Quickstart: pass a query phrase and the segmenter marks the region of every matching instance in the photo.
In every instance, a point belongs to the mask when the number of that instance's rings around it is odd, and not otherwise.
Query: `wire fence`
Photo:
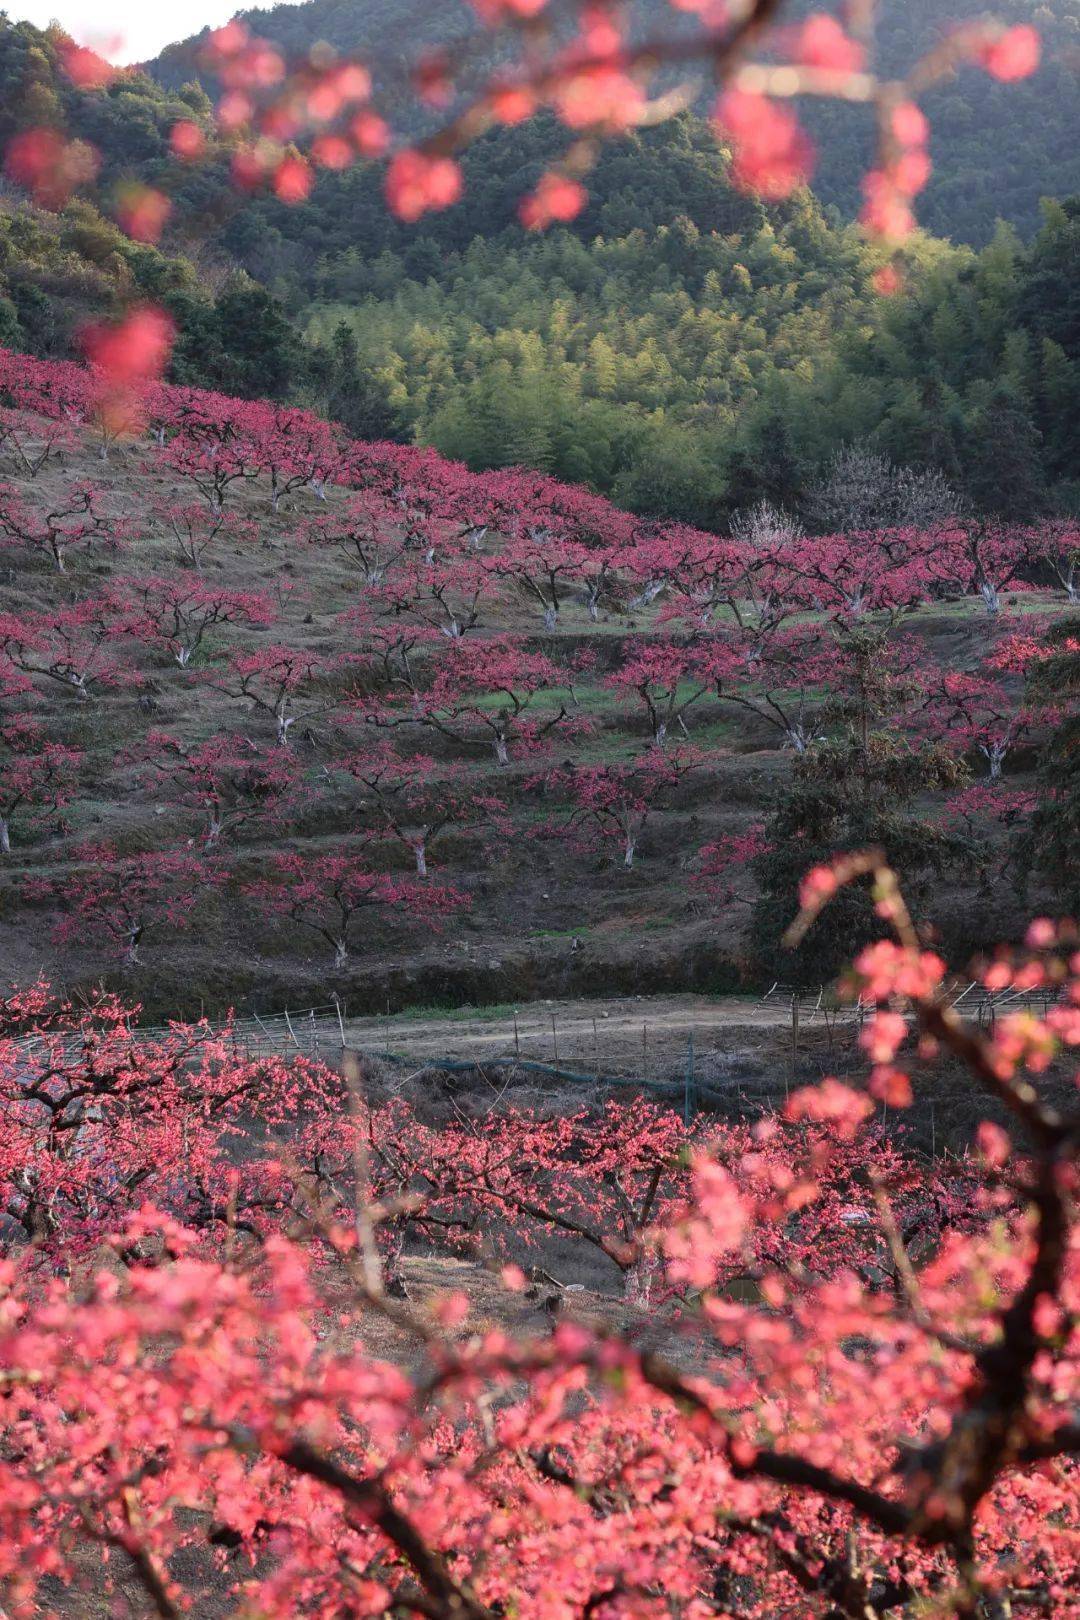
[[[1043,1017],[1060,1000],[1060,992],[1053,988],[989,990],[977,981],[957,981],[947,987],[945,1001],[965,1017],[981,1024],[991,1023],[999,1016],[1023,1012]],[[801,1022],[810,1024],[819,1018],[827,1022],[840,1023],[861,1022],[875,1010],[873,1001],[860,997],[853,1002],[841,1002],[831,987],[824,987],[815,992],[799,989],[778,980],[763,997],[764,1002],[778,1002],[796,1007]]]
[[[798,1068],[801,1032],[816,1026],[831,1035],[838,1026],[859,1024],[873,1011],[870,1002],[841,1003],[829,989],[809,993],[777,981],[760,1000],[779,1014],[771,1027],[782,1035],[790,1020],[790,1059],[781,1078],[763,1089],[736,1079],[731,1086],[718,1084],[696,1050],[693,1027],[687,1031],[684,1052],[670,1030],[655,1031],[651,1049],[648,1017],[641,1019],[641,1055],[629,1058],[623,1072],[609,1072],[601,1063],[604,1026],[592,1018],[591,1062],[582,1049],[582,1017],[563,1024],[561,1056],[558,1011],[548,1006],[523,1030],[514,1011],[504,1042],[486,1035],[482,1050],[475,1050],[476,1025],[490,1032],[489,1020],[462,1021],[462,1038],[455,1051],[432,1051],[421,1020],[410,1030],[388,1018],[383,1028],[366,1018],[363,1031],[353,1029],[340,1000],[297,1011],[235,1017],[217,1024],[206,1018],[195,1024],[129,1025],[126,1031],[133,1043],[156,1043],[183,1030],[195,1052],[205,1040],[225,1040],[238,1059],[257,1060],[293,1055],[336,1065],[345,1053],[391,1066],[462,1074],[491,1070],[604,1089],[632,1086],[680,1101],[687,1119],[706,1105],[761,1101],[787,1089]],[[989,991],[977,982],[952,984],[946,999],[964,1018],[991,1029],[998,1017],[1023,1012],[1044,1016],[1058,997],[1049,989]],[[85,1037],[73,1036],[57,1044],[55,1037],[25,1037],[21,1044],[29,1059],[36,1049],[75,1063],[86,1048]],[[724,1049],[715,1043],[704,1056],[713,1060]],[[715,1036],[734,1027],[730,1020],[715,1027]],[[534,1052],[546,1049],[546,1057],[527,1055],[529,1041]],[[419,1045],[409,1050],[410,1038]]]

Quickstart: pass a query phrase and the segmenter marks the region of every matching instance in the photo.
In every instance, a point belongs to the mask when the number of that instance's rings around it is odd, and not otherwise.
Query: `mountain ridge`
[[[1040,200],[1080,191],[1080,51],[1080,0],[1001,0],[992,10],[1007,23],[1033,23],[1043,38],[1043,64],[1025,83],[1000,85],[973,66],[961,70],[927,94],[935,172],[920,203],[920,219],[927,229],[977,246],[987,243],[999,216],[1028,236],[1038,227]],[[275,42],[289,55],[300,55],[322,40],[339,51],[365,53],[380,45],[380,67],[390,72],[391,91],[403,84],[402,68],[419,53],[481,30],[466,0],[440,0],[419,8],[407,0],[305,0],[237,14],[254,32]],[[873,158],[872,121],[865,109],[838,102],[817,101],[800,109],[819,151],[813,186],[820,200],[852,218],[860,206],[860,180]],[[889,75],[900,75],[942,36],[944,20],[937,0],[910,0],[881,8],[876,30],[880,68]],[[174,90],[191,77],[208,84],[197,63],[197,46],[208,30],[170,46],[144,68],[161,84]],[[630,13],[639,30],[660,20],[674,30],[680,22],[665,0],[637,0]],[[985,14],[982,0],[949,0],[948,22]],[[821,8],[820,0],[795,0],[788,10],[792,19]]]

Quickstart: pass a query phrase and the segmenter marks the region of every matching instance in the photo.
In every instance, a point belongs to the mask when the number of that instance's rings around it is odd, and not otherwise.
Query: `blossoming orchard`
[[[841,449],[800,507],[758,498],[714,528],[622,505],[542,470],[452,460],[421,444],[357,437],[310,406],[195,387],[173,365],[177,318],[127,282],[118,308],[79,324],[78,360],[0,347],[0,1576],[0,1619],[318,1620],[1080,1620],[1080,932],[1077,921],[1080,520],[1068,510],[984,511],[935,467],[895,466],[878,446]],[[436,51],[290,53],[237,17],[198,47],[215,105],[171,126],[171,165],[226,165],[233,210],[264,194],[302,211],[321,171],[381,163],[386,205],[404,229],[462,199],[465,151],[491,132],[546,119],[561,141],[516,203],[521,235],[578,220],[607,144],[706,100],[733,186],[776,205],[813,180],[816,149],[799,115],[807,98],[860,106],[877,141],[857,227],[880,255],[874,304],[902,288],[934,137],[922,103],[964,63],[1007,85],[1035,73],[1043,46],[1029,22],[968,17],[898,74],[877,59],[874,0],[852,0],[835,15],[774,1],[467,0],[468,29]],[[44,219],[76,208],[102,163],[44,96],[1,154],[5,177]],[[174,214],[168,190],[131,173],[111,210],[132,243],[157,244]],[[104,96],[127,72],[58,33],[69,83]],[[689,1017],[686,1055],[650,1054],[648,1017],[661,990]],[[558,994],[591,1011],[592,1061],[558,1056]],[[336,1032],[328,1049],[267,1024],[298,993]],[[468,1063],[424,1041],[485,998]],[[521,1057],[523,1003],[551,1022],[552,1063]],[[642,1048],[616,1065],[608,1002]]]
[[[9,1612],[79,1611],[92,1591],[144,1613],[532,1615],[1077,1614],[1076,1121],[1042,1100],[1039,1081],[1057,1050],[1080,1044],[1076,935],[1033,924],[1029,950],[989,967],[987,982],[1051,986],[1066,993],[1044,1021],[1021,1013],[978,1035],[939,999],[945,964],[920,946],[890,872],[873,870],[874,892],[897,934],[861,955],[850,982],[877,1007],[860,1037],[872,1064],[867,1088],[834,1080],[793,1092],[782,1112],[743,1126],[691,1121],[642,1100],[552,1115],[511,1108],[433,1126],[403,1100],[374,1101],[319,1064],[238,1058],[228,1032],[182,1024],[149,1042],[133,1041],[127,1007],[108,995],[76,1008],[39,983],[3,1004],[4,1172],[8,1192],[0,1352],[5,1401],[2,1581]],[[915,1051],[930,1084],[936,1059],[962,1062],[975,1100],[1000,1104],[1010,1124],[981,1124],[972,1150],[957,1160],[921,1163],[884,1135],[874,1097],[903,1097]],[[596,1256],[626,1297],[623,1310],[536,1327],[536,1260],[551,1233]],[[404,1283],[416,1250],[473,1262],[490,1279],[482,1312],[449,1286],[418,1300]],[[807,878],[810,911],[857,874],[852,862]]]
[[[1044,987],[1054,1007],[973,1031],[943,1000],[945,964],[914,932],[887,870],[818,866],[803,885],[810,911],[869,881],[886,936],[859,954],[849,986],[871,1011],[860,1034],[870,1076],[796,1088],[778,1111],[730,1125],[644,1101],[492,1106],[439,1122],[427,1108],[305,1060],[245,1058],[224,1030],[193,1022],[138,1040],[121,998],[69,1003],[40,983],[5,1003],[4,1604],[11,1613],[77,1612],[92,1591],[142,1612],[703,1615],[1077,1614],[1075,1120],[1041,1096],[1042,1077],[1079,1041],[1076,938],[1045,921],[982,974],[992,989]],[[439,866],[460,836],[523,851],[533,839],[624,874],[640,860],[653,816],[716,761],[704,715],[723,702],[802,758],[844,726],[956,752],[942,813],[985,822],[1012,802],[1010,754],[1056,718],[1024,685],[1050,654],[1062,534],[944,515],[930,527],[807,537],[780,522],[729,537],[635,520],[585,493],[518,471],[471,475],[424,450],[356,444],[303,415],[157,383],[142,392],[140,438],[115,447],[102,435],[97,374],[6,354],[2,380],[35,461],[4,494],[5,543],[36,604],[2,617],[5,858],[36,852],[22,882],[28,902],[58,914],[57,936],[130,973],[167,956],[222,902],[307,940],[338,971],[362,952],[371,916],[446,931],[475,899]],[[143,717],[113,767],[160,807],[153,849],[98,836],[48,859],[52,822],[75,815],[88,766],[41,718],[123,706]],[[961,1156],[927,1161],[882,1127],[949,1061],[968,1072],[973,1112],[992,1112]],[[333,638],[297,639],[312,600],[303,582],[253,589],[262,503],[289,528],[292,556],[329,559],[346,592]],[[553,1238],[598,1269],[616,1307],[536,1322]],[[701,848],[696,892],[722,907],[768,843],[757,831]],[[983,651],[971,674],[935,664],[918,625],[935,603],[962,607]],[[483,1304],[449,1285],[416,1289],[419,1254],[444,1257],[485,1280]],[[133,511],[107,480],[130,458],[174,500]],[[347,834],[322,850],[289,834],[343,792]],[[158,718],[166,689],[214,707],[210,732]],[[615,615],[638,625],[603,655],[572,631]],[[97,485],[64,464],[78,443],[102,463]],[[626,749],[595,751],[614,706]],[[38,538],[50,525],[66,537],[67,572]]]

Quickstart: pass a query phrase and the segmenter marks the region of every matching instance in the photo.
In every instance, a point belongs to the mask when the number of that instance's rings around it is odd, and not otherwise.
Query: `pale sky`
[[[163,46],[193,35],[205,25],[219,25],[240,9],[250,9],[253,0],[181,0],[171,5],[158,0],[70,0],[8,0],[0,6],[13,21],[27,20],[42,28],[55,20],[78,42],[90,46],[109,59],[121,63],[146,60],[156,55]]]

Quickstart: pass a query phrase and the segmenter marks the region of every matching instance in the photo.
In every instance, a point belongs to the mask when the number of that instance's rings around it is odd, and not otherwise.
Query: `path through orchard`
[[[442,1013],[345,1020],[345,1043],[365,1052],[385,1051],[421,1059],[456,1058],[492,1062],[522,1060],[573,1067],[591,1072],[651,1078],[680,1072],[692,1036],[698,1061],[758,1044],[761,1033],[791,1028],[791,1005],[786,997],[763,999],[732,996],[675,995],[664,997],[625,997],[589,1000],[549,1000],[488,1009],[456,1009]]]

